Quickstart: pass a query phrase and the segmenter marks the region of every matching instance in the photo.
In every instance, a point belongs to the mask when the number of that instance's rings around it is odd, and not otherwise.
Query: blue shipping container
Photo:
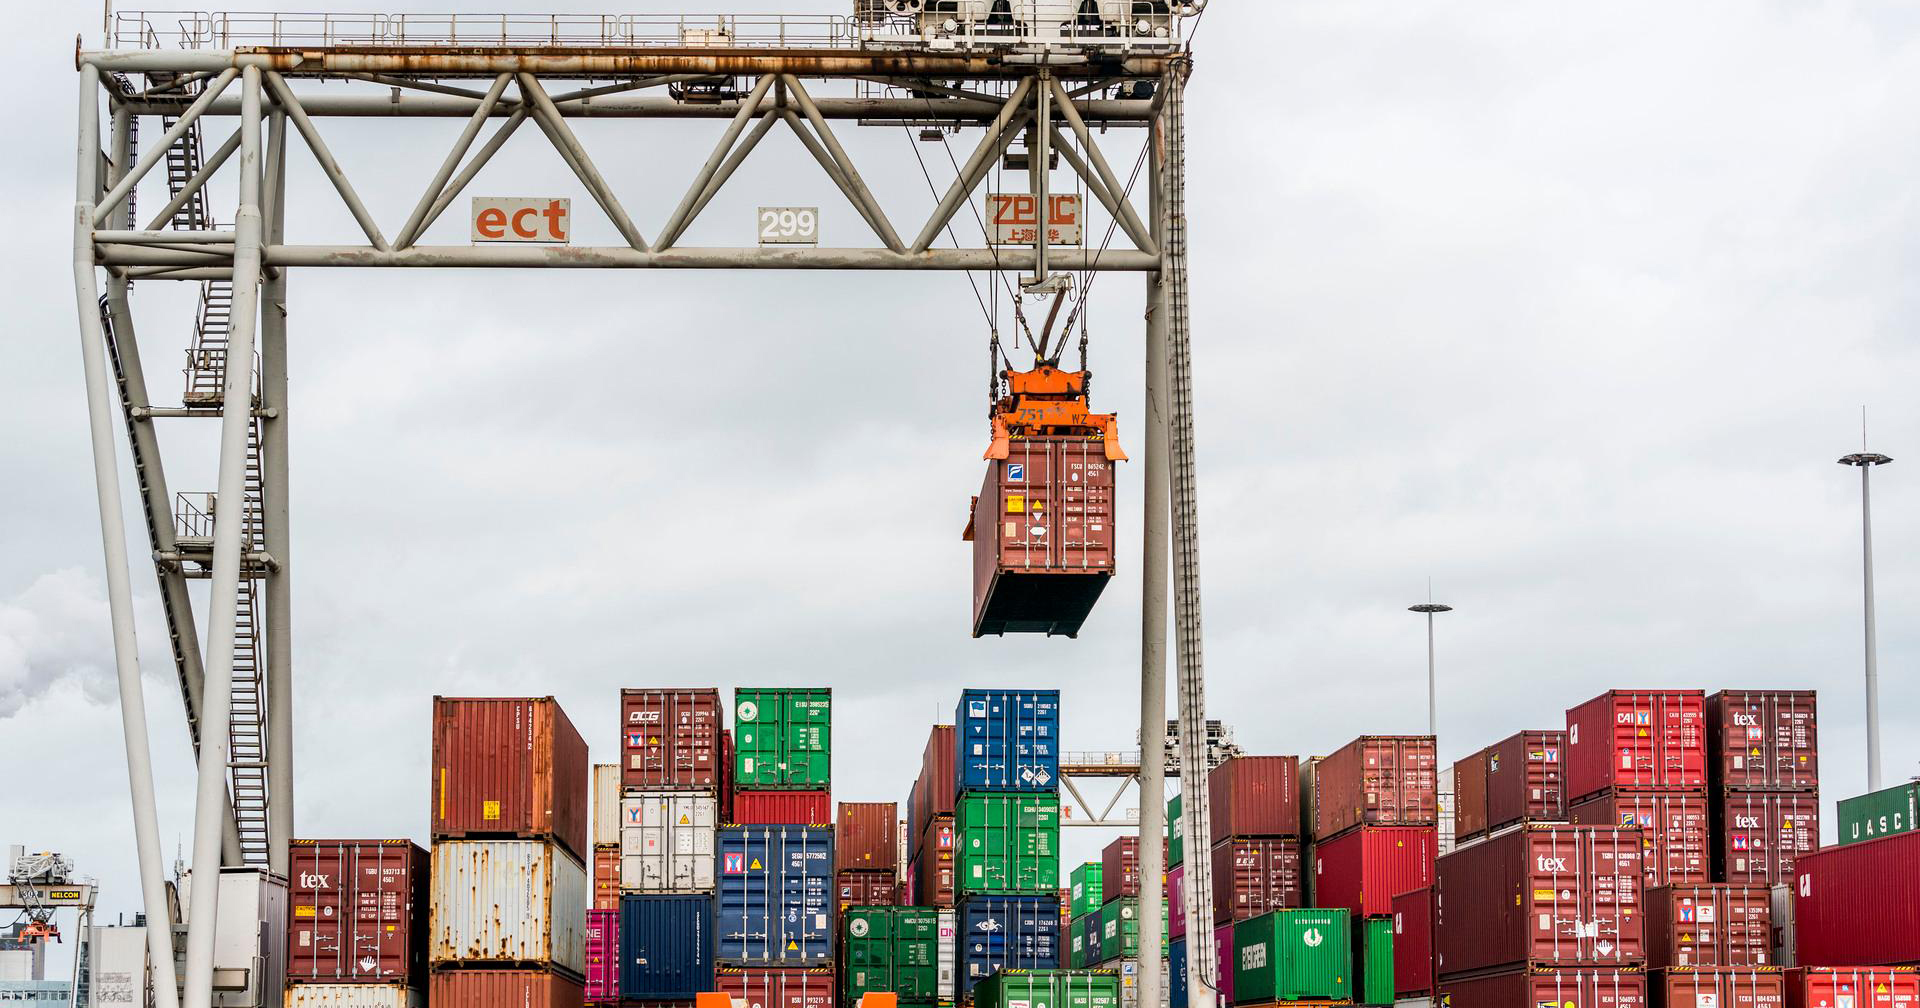
[[[1169,948],[1169,1005],[1177,1008],[1187,1004],[1187,980],[1186,976],[1187,944],[1184,938],[1170,942]]]
[[[622,897],[619,933],[621,959],[620,979],[622,995],[636,999],[687,1000],[714,988],[712,898],[705,895],[626,895]]]
[[[780,965],[812,965],[832,960],[836,911],[832,828],[793,825],[727,827],[718,831],[717,919],[718,959],[729,964]]]
[[[1061,931],[1059,898],[1050,896],[971,896],[961,901],[959,912],[960,935],[958,987],[963,998],[970,993],[975,983],[1002,969],[1060,969]]]
[[[956,771],[958,790],[1053,791],[1059,786],[1059,692],[1055,690],[965,690],[956,711]]]

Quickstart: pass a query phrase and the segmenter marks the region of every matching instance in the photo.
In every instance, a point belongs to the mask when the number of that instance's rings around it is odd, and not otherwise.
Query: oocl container
[[[589,758],[586,744],[553,698],[459,698],[435,696],[433,703],[432,778],[433,809],[431,832],[433,839],[498,838],[555,839],[578,859],[589,855]]]
[[[653,791],[674,788],[715,790],[720,784],[721,746],[725,720],[717,689],[670,690],[662,689],[622,689],[621,694],[622,717],[623,785],[628,788]]]
[[[1738,884],[1776,884],[1793,879],[1796,859],[1819,848],[1819,797],[1817,792],[1725,792],[1710,802],[1715,815],[1715,878]]]
[[[1211,843],[1217,843],[1230,837],[1297,836],[1300,824],[1298,758],[1293,756],[1242,756],[1225,760],[1208,773]]]
[[[833,970],[825,968],[754,968],[720,967],[715,969],[715,987],[719,993],[728,995],[734,1005],[744,1005],[748,1008],[832,1008],[836,1003]]]
[[[1569,801],[1609,788],[1701,789],[1707,786],[1704,697],[1702,690],[1632,691],[1615,690],[1567,711],[1568,734],[1566,778]]]
[[[1364,736],[1315,763],[1313,771],[1315,839],[1327,839],[1358,825],[1434,825],[1438,822],[1437,758],[1434,740],[1431,736]]]
[[[435,1006],[456,1005],[462,1008],[575,1008],[583,1003],[584,992],[579,979],[550,971],[510,969],[438,970],[432,974],[428,988],[428,1003]]]
[[[1115,470],[1100,441],[1077,437],[1027,437],[1011,443],[1008,458],[991,460],[963,537],[974,544],[973,636],[1033,633],[1074,637],[1114,573]]]
[[[1920,833],[1904,833],[1862,843],[1831,847],[1802,856],[1795,869],[1793,911],[1800,962],[1839,966],[1869,966],[1920,963]]]
[[[591,841],[595,848],[608,845],[616,846],[620,843],[622,783],[621,768],[618,764],[595,764],[592,769],[592,820]]]
[[[294,840],[289,848],[288,901],[289,908],[287,974],[288,981],[349,981],[398,983],[418,987],[423,984],[426,967],[429,865],[427,852],[409,840]]]
[[[734,785],[737,792],[767,789],[813,790],[824,791],[830,786],[831,720],[831,689],[744,688],[735,690],[733,742],[735,752]],[[827,822],[828,814],[808,822]]]
[[[1490,837],[1439,858],[1436,864],[1435,966],[1441,977],[1532,966],[1631,966],[1644,961],[1642,901],[1642,842],[1637,829],[1535,825]]]
[[[1429,995],[1435,990],[1435,980],[1433,935],[1434,893],[1430,887],[1399,894],[1394,901],[1394,984],[1396,994],[1401,997]]]
[[[423,1008],[425,993],[423,988],[400,983],[327,983],[290,981],[285,991],[284,1008]],[[96,989],[97,1004],[117,1003],[104,1000],[107,993]],[[145,974],[140,974],[140,993],[144,996],[146,980]],[[140,1000],[119,1003],[143,1004]]]
[[[1383,916],[1393,913],[1393,897],[1400,892],[1432,885],[1437,833],[1433,826],[1364,826],[1339,837],[1317,843],[1313,847],[1314,873],[1313,901],[1316,906],[1347,909],[1356,916]]]
[[[825,791],[736,791],[733,796],[731,825],[766,825],[799,824],[824,825],[831,829],[832,805],[829,792]]]
[[[1563,968],[1512,971],[1469,978],[1442,979],[1439,984],[1443,1003],[1452,1008],[1518,1008],[1522,1006],[1553,1006],[1557,1008],[1647,1008],[1647,977],[1638,969]]]
[[[1567,732],[1559,730],[1531,730],[1519,733],[1485,750],[1487,832],[1524,821],[1557,822],[1568,818],[1564,774]]]
[[[954,879],[955,845],[952,817],[938,817],[929,826],[913,865],[915,884],[915,902],[923,906],[952,907],[955,899]]]
[[[622,801],[623,825],[621,830],[622,888],[630,892],[711,892],[714,887],[715,845],[717,801],[713,794],[667,791],[629,795]]]
[[[1649,995],[1653,1008],[1783,1008],[1786,1000],[1786,978],[1775,969],[1731,969],[1676,967],[1656,971],[1651,975]]]
[[[1648,967],[1750,968],[1778,966],[1772,953],[1770,895],[1767,887],[1724,885],[1685,885],[1648,889],[1645,894],[1645,920]]]
[[[1282,910],[1234,924],[1234,1003],[1239,1004],[1262,1004],[1279,1001],[1318,1000],[1346,1000],[1352,995],[1350,918],[1345,910]]]
[[[730,965],[808,965],[832,961],[835,911],[831,827],[785,826],[726,827],[718,832],[720,863],[716,904],[717,961]]]
[[[1218,842],[1212,850],[1213,924],[1224,924],[1260,916],[1276,910],[1299,908],[1306,904],[1301,845],[1297,839],[1288,837],[1265,839],[1239,838]]]
[[[1056,793],[1023,793],[971,792],[961,795],[954,829],[959,843],[957,888],[960,893],[1018,893],[1056,890],[1059,882],[1059,800]]]
[[[897,835],[898,807],[895,802],[839,802],[835,822],[836,826],[835,847],[838,871],[893,871],[898,857]]]
[[[486,841],[440,841],[431,852],[432,871],[429,960],[436,966],[466,964],[540,964],[580,978],[584,968],[584,929],[588,899],[585,869],[569,854],[552,841],[490,840]]]
[[[1120,980],[1117,971],[1108,969],[1010,969],[987,978],[974,989],[973,1004],[978,1008],[1054,1008],[1121,1008]]]
[[[1058,789],[1060,706],[1059,690],[995,690],[973,689],[963,691],[956,710],[956,785],[959,791],[980,790],[1050,792]]]
[[[858,871],[840,871],[835,876],[836,906],[842,911],[851,906],[890,907],[901,903],[898,883],[892,872]]]
[[[1076,918],[1089,913],[1097,912],[1105,902],[1103,884],[1104,863],[1100,862],[1087,862],[1073,869],[1070,876],[1071,914]]]
[[[957,778],[955,763],[955,725],[932,725],[923,753],[921,769],[909,795],[908,832],[913,844],[910,856],[918,856],[918,843],[936,817],[951,817],[954,813]]]
[[[1573,803],[1568,813],[1574,825],[1634,827],[1640,829],[1645,852],[1646,886],[1682,885],[1708,882],[1713,845],[1707,797],[1697,792],[1642,791],[1627,792],[1611,789]]]
[[[1380,1006],[1389,1006],[1395,1004],[1395,960],[1394,921],[1391,916],[1355,918],[1353,948],[1354,999],[1356,1004]]]
[[[1920,978],[1912,967],[1889,967],[1877,969],[1815,967],[1794,969],[1787,972],[1787,1008],[1911,1008],[1920,1002]]]
[[[997,971],[1015,969],[1057,969],[1063,944],[1057,906],[1051,896],[966,896],[961,902],[957,912],[959,956],[958,997],[970,1001],[975,985]]]
[[[1920,782],[1911,781],[1859,797],[1840,799],[1837,804],[1837,843],[1844,845],[1915,830],[1920,820]]]
[[[621,958],[619,939],[619,910],[589,909],[585,934],[585,998],[590,1003],[611,1003],[620,1001],[619,979]]]
[[[1707,698],[1708,749],[1714,784],[1722,788],[1765,790],[1818,789],[1818,745],[1815,691],[1725,691],[1718,692]]]
[[[699,993],[714,989],[714,901],[709,897],[694,895],[647,894],[623,896],[619,929],[622,954],[620,976],[622,997],[631,1001],[691,1000]]]
[[[938,999],[940,912],[931,908],[909,907],[859,907],[848,908],[843,914],[842,957],[842,995],[850,1005],[868,992],[892,992],[902,1004],[932,1004]]]

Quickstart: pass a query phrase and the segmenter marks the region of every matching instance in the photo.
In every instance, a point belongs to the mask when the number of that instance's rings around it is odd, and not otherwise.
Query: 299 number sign
[[[1026,193],[996,194],[987,195],[987,218],[989,242],[994,245],[1034,245],[1041,225],[1038,212],[1038,196]],[[1080,201],[1078,194],[1057,194],[1048,197],[1049,209],[1046,222],[1048,244],[1069,246],[1081,244],[1081,228],[1079,218]]]
[[[757,213],[759,243],[764,244],[796,244],[817,245],[819,241],[819,210],[814,207],[760,207]]]

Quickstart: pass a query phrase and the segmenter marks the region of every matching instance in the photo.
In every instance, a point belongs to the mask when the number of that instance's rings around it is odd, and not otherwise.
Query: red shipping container
[[[835,876],[837,905],[843,911],[850,906],[893,906],[898,904],[900,894],[897,880],[892,871],[840,871]]]
[[[1794,878],[1797,858],[1819,849],[1819,797],[1817,792],[1725,792],[1710,802],[1715,814],[1714,834],[1718,841],[1714,855],[1714,878],[1736,884],[1783,884]]]
[[[1394,932],[1393,945],[1396,994],[1401,997],[1424,996],[1435,990],[1436,978],[1433,941],[1434,907],[1434,890],[1430,887],[1398,894],[1393,901]]]
[[[585,934],[585,974],[584,997],[588,1003],[614,1003],[620,1001],[620,978],[621,956],[618,937],[619,910],[589,909]]]
[[[748,1008],[834,1008],[836,995],[833,970],[824,968],[724,968],[716,968],[715,985],[719,992],[729,995],[737,1006],[743,1003]]]
[[[936,818],[929,824],[913,866],[915,905],[942,907],[954,907],[954,833],[952,816],[942,816]]]
[[[1638,827],[1641,831],[1646,856],[1647,887],[1708,882],[1713,843],[1710,826],[1709,803],[1704,795],[1692,792],[1626,792],[1611,790],[1580,800],[1570,808],[1570,818],[1575,825]]]
[[[1872,966],[1920,962],[1920,832],[1909,832],[1842,846],[1829,847],[1801,856],[1796,866],[1792,889],[1800,961],[1837,966]]]
[[[898,869],[898,819],[897,804],[892,802],[870,802],[860,803],[840,802],[838,806],[834,836],[836,869],[865,871],[884,870],[891,876]]]
[[[1886,967],[1873,969],[1817,967],[1787,970],[1787,1008],[1913,1008],[1920,1003],[1920,977],[1912,967]]]
[[[587,745],[553,698],[457,698],[436,696],[433,701],[432,776],[433,807],[431,833],[433,839],[503,837],[555,840],[581,862],[589,855],[589,761]]]
[[[1767,888],[1758,886],[1714,885],[1687,885],[1648,889],[1645,895],[1646,946],[1649,968],[1685,967],[1748,968],[1777,966],[1773,959],[1771,898]]]
[[[1818,788],[1818,749],[1816,695],[1814,691],[1727,691],[1718,692],[1707,698],[1707,715],[1709,758],[1716,786],[1727,789],[1766,790],[1814,790]]]
[[[1007,458],[990,461],[964,537],[974,543],[973,636],[1036,632],[1074,637],[1114,573],[1115,467],[1101,441],[1080,437],[1042,436],[1012,440]]]
[[[591,909],[617,911],[620,903],[621,889],[621,848],[616,845],[605,845],[594,848],[592,868],[593,872],[592,878]]]
[[[910,793],[907,824],[911,847],[910,856],[917,856],[919,843],[935,816],[954,816],[957,783],[954,759],[956,731],[955,725],[932,725],[927,743],[923,750],[922,767]]]
[[[1775,969],[1715,969],[1671,968],[1653,973],[1649,985],[1651,1008],[1784,1008],[1786,996],[1786,978]]]
[[[1611,787],[1652,789],[1697,790],[1707,787],[1704,698],[1703,691],[1672,690],[1666,691],[1611,691],[1568,711],[1566,785],[1569,802]]]
[[[1228,759],[1212,769],[1208,775],[1211,833],[1210,842],[1217,843],[1230,837],[1297,836],[1300,826],[1298,756],[1243,756]]]
[[[834,814],[828,791],[735,791],[733,798],[733,825],[813,825],[830,826]]]
[[[1453,766],[1453,807],[1455,842],[1464,842],[1485,834],[1489,825],[1487,802],[1487,776],[1486,772],[1487,750],[1481,750],[1455,762]]]
[[[1443,979],[1440,983],[1443,1001],[1449,1008],[1530,1008],[1534,1006],[1557,1008],[1647,1008],[1646,976],[1638,969],[1565,968],[1513,971],[1462,979]]]
[[[1535,825],[1496,835],[1457,850],[1437,860],[1435,940],[1438,972],[1445,977],[1510,968],[1587,966],[1612,967],[1637,965],[1644,961],[1642,900],[1642,842],[1636,829]]]
[[[1137,835],[1125,834],[1112,841],[1102,850],[1102,903],[1139,895],[1141,882],[1138,862]],[[1166,863],[1166,842],[1162,839],[1163,852],[1162,865]]]
[[[1186,935],[1186,916],[1184,910],[1184,864],[1169,869],[1167,873],[1166,895],[1168,910],[1167,936],[1170,941],[1180,939]]]
[[[463,1008],[580,1008],[584,1002],[584,990],[581,982],[561,974],[537,970],[482,969],[434,971],[428,986],[428,1004],[440,1008],[445,1005]]]
[[[1437,757],[1434,739],[1429,736],[1365,736],[1317,762],[1313,772],[1315,839],[1330,838],[1357,825],[1433,825],[1438,822]]]
[[[1434,826],[1364,826],[1333,839],[1317,842],[1313,849],[1314,875],[1313,906],[1323,908],[1346,908],[1356,917],[1391,915],[1395,894],[1432,885],[1438,835]]]
[[[419,987],[427,969],[428,852],[408,840],[294,840],[290,843],[287,899],[289,911],[286,974],[288,981],[398,983]]]
[[[1304,876],[1300,842],[1293,838],[1236,838],[1215,844],[1212,852],[1214,907],[1214,921],[1217,925],[1250,919],[1275,910],[1306,907]]]
[[[1567,820],[1567,794],[1564,777],[1567,732],[1558,730],[1533,730],[1519,733],[1485,750],[1487,829],[1491,831],[1524,821],[1558,822]]]
[[[717,789],[725,717],[717,689],[670,690],[658,689],[622,689],[621,694],[622,716],[622,783],[625,788],[644,790],[683,789]]]

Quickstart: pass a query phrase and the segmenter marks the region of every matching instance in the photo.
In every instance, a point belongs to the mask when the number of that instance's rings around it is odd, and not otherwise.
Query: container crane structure
[[[1192,67],[1189,27],[1205,0],[854,0],[850,13],[812,16],[254,14],[111,12],[101,48],[75,45],[78,97],[73,252],[76,305],[143,900],[151,921],[175,920],[165,889],[115,440],[117,412],[144,523],[197,765],[190,866],[197,879],[248,866],[284,875],[293,827],[293,700],[288,363],[292,277],[309,269],[751,269],[1018,273],[1023,293],[1057,295],[1075,274],[1134,273],[1145,281],[1141,659],[1141,738],[1165,733],[1169,618],[1171,607],[1185,830],[1192,850],[1204,845],[1209,823],[1185,194],[1185,89]],[[620,239],[609,245],[430,244],[431,230],[508,139],[527,124],[543,135]],[[790,129],[873,237],[866,245],[684,247],[678,243],[769,131]],[[1030,245],[961,241],[952,224],[1020,139],[1033,201],[1045,208],[1059,169],[1107,215],[1110,246],[1060,246],[1039,226]],[[658,227],[644,228],[621,196],[630,166],[601,163],[573,127],[588,116],[638,131],[658,119],[724,122],[712,152],[687,156],[688,189]],[[835,132],[875,126],[978,139],[919,227],[900,231]],[[342,118],[389,130],[421,117],[465,122],[450,150],[431,151],[413,130],[386,144],[381,174],[397,178],[415,154],[424,188],[405,220],[377,221],[322,135]],[[142,366],[138,337],[181,327],[134,310],[134,284],[191,284],[197,293],[180,404],[157,403]],[[191,889],[182,978],[175,978],[169,927],[150,928],[158,1008],[211,1006],[217,886]],[[218,426],[217,483],[211,493],[173,494],[157,429],[170,421]],[[1159,898],[1166,761],[1158,744],[1139,756],[1142,899]],[[315,196],[287,191],[287,167],[303,147],[366,240],[342,245],[311,240]],[[1192,1008],[1214,1003],[1210,864],[1200,858],[1182,908],[1189,920]],[[1100,146],[1116,134],[1142,137],[1144,208]],[[1159,915],[1141,916],[1141,1000],[1159,1004]],[[237,177],[238,201],[215,219],[209,180]],[[674,147],[655,146],[647,171],[671,170]],[[165,204],[149,217],[135,209],[141,194]]]

